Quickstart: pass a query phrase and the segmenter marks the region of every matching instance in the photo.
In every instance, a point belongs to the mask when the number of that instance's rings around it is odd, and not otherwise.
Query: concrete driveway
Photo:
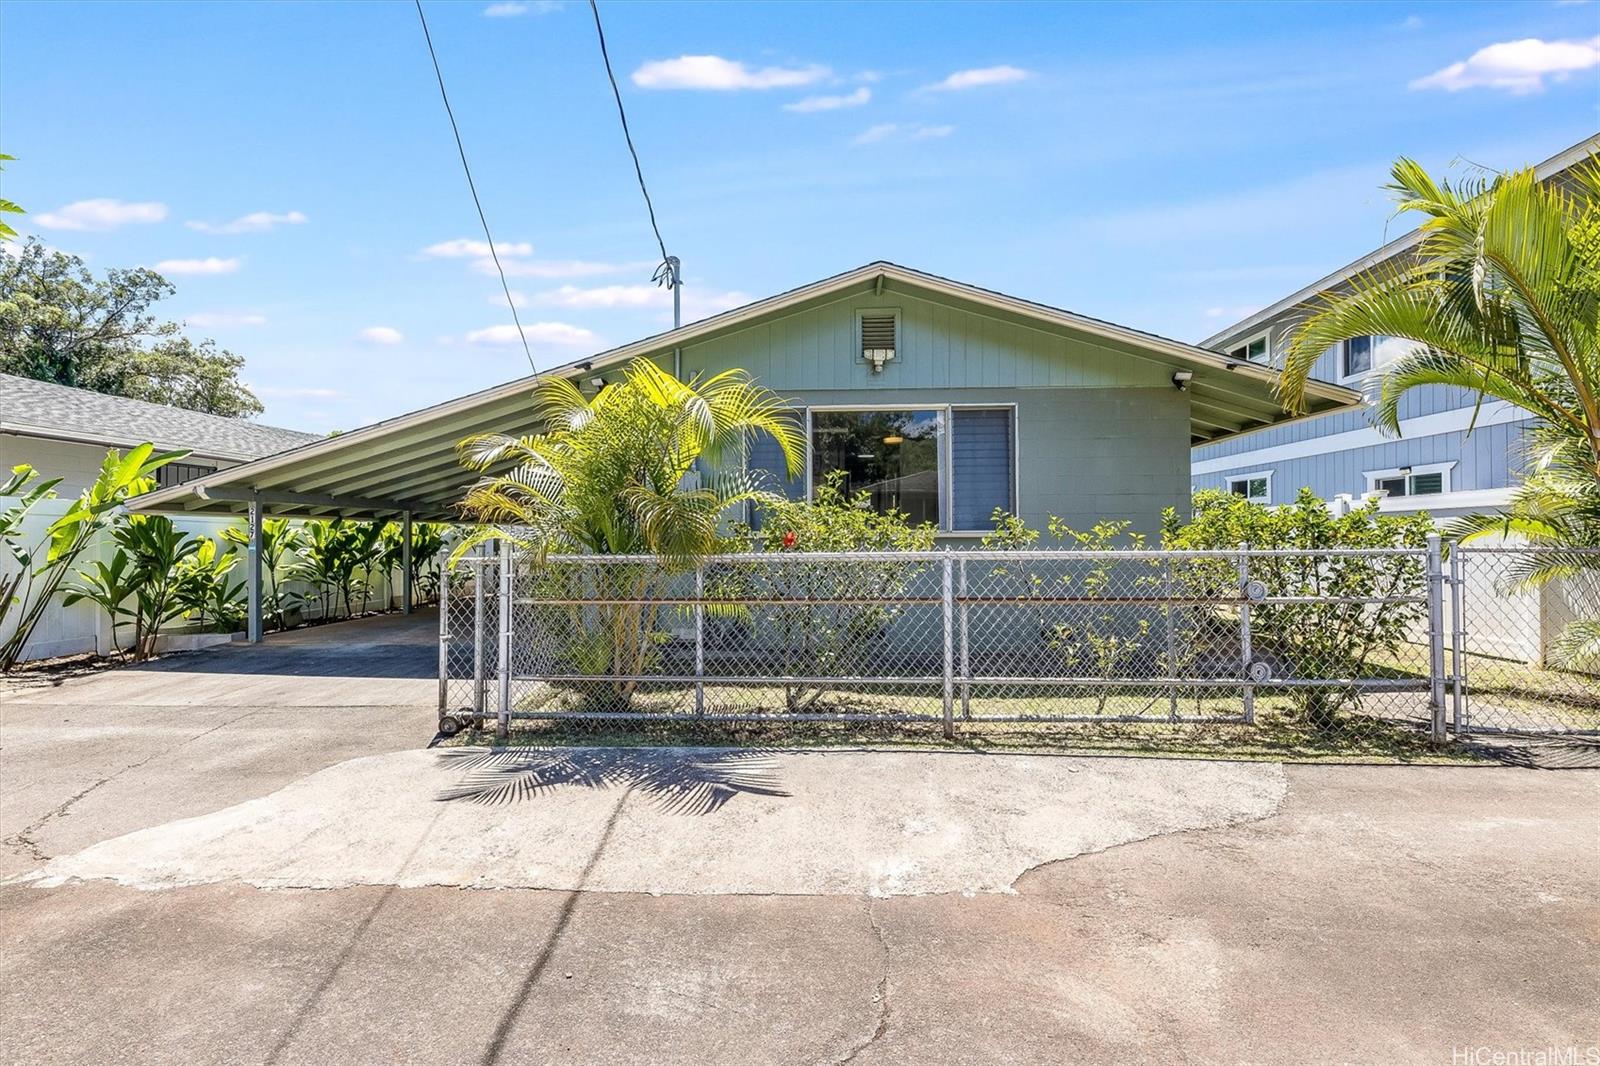
[[[900,753],[575,752],[504,759],[421,751],[434,732],[431,621],[357,623],[0,696],[0,823],[7,875],[49,877],[0,885],[0,1060],[8,1062],[680,1062],[684,1063],[1451,1062],[1453,1049],[1589,1048],[1600,1032],[1600,774],[1487,768],[1351,767]],[[860,876],[887,856],[903,861],[887,880]],[[494,883],[552,886],[464,889],[488,870]],[[706,802],[705,782],[745,784]]]

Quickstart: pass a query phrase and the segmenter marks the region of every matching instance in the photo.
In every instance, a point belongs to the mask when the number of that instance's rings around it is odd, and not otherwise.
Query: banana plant
[[[27,543],[22,524],[34,506],[55,496],[54,489],[61,479],[57,478],[35,483],[38,473],[30,464],[19,464],[11,469],[10,473],[0,484],[0,498],[17,498],[15,503],[0,511],[0,543],[17,568],[15,574],[0,579],[0,628],[11,608],[21,602],[22,598],[18,593],[33,570],[33,551]]]
[[[282,589],[279,575],[287,577],[294,566],[285,567],[285,560],[292,557],[305,542],[306,531],[287,520],[267,518],[262,521],[261,552],[262,577],[266,583],[264,609],[279,630],[287,628],[286,611],[301,604],[302,597],[297,593]],[[225,528],[221,534],[226,541],[240,549],[247,550],[249,542],[248,526],[241,524]]]
[[[139,580],[134,592],[135,610],[135,661],[142,661],[152,655],[161,630],[169,623],[181,617],[187,609],[183,599],[184,573],[188,560],[197,554],[207,539],[183,533],[166,516],[137,514],[128,516],[113,528],[112,537],[117,546],[129,556],[131,571]]]
[[[206,631],[208,612],[214,629],[223,632],[231,632],[243,617],[244,580],[230,580],[237,559],[232,547],[220,548],[217,541],[200,537],[197,550],[177,564],[177,599],[187,615],[193,615],[202,631]]]
[[[80,570],[74,583],[65,586],[63,602],[68,606],[86,600],[95,604],[105,611],[110,620],[112,653],[117,656],[123,652],[118,625],[135,613],[126,603],[133,596],[147,576],[135,572],[131,564],[131,557],[124,551],[119,550],[112,557],[109,564],[97,559],[88,570]]]
[[[30,562],[18,587],[9,592],[21,614],[11,634],[0,646],[0,672],[9,671],[19,661],[50,600],[57,594],[78,558],[127,498],[150,490],[155,484],[152,474],[162,466],[187,455],[188,451],[155,452],[153,444],[143,443],[124,454],[114,449],[107,452],[94,482],[84,489],[65,514],[54,520],[46,532],[43,560],[38,559],[38,549],[30,551]]]

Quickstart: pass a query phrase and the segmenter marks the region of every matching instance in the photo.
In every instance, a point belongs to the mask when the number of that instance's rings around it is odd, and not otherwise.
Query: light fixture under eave
[[[896,434],[891,434],[883,438],[883,443],[887,445],[898,445],[904,442],[903,436]]]

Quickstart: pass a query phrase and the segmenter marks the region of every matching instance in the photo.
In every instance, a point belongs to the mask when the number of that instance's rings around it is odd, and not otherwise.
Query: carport
[[[402,609],[411,612],[410,546],[412,521],[461,521],[455,506],[475,478],[456,458],[456,443],[475,432],[492,431],[520,434],[536,430],[530,395],[537,378],[530,376],[490,389],[133,498],[128,508],[141,512],[246,516],[249,532],[247,556],[248,640],[259,643],[262,633],[261,525],[266,517],[324,520],[398,521],[404,526]]]

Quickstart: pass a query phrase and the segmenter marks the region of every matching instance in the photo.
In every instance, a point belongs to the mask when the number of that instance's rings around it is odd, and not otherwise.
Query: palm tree
[[[1541,183],[1531,169],[1455,183],[1434,179],[1409,158],[1395,162],[1390,187],[1401,211],[1422,214],[1421,240],[1410,264],[1379,271],[1344,293],[1328,293],[1295,332],[1286,351],[1279,394],[1288,410],[1304,411],[1306,382],[1318,357],[1335,343],[1357,336],[1378,335],[1413,342],[1409,352],[1374,372],[1378,392],[1373,416],[1380,427],[1398,434],[1400,398],[1414,388],[1438,384],[1468,389],[1484,399],[1502,400],[1537,416],[1526,439],[1526,477],[1504,513],[1471,516],[1454,522],[1447,532],[1464,540],[1500,535],[1555,548],[1600,547],[1600,196],[1600,156],[1593,156],[1558,183]],[[1598,556],[1557,551],[1528,556],[1515,577],[1524,588],[1600,567]],[[1600,623],[1580,622],[1571,627],[1556,649],[1557,658],[1592,657],[1600,652]]]
[[[473,435],[458,445],[463,465],[486,474],[469,491],[461,507],[482,522],[523,526],[534,549],[619,554],[652,553],[681,565],[720,547],[719,521],[737,504],[781,499],[762,485],[758,473],[742,469],[743,445],[757,434],[768,434],[781,446],[790,476],[799,475],[805,443],[797,423],[779,396],[756,384],[740,369],[682,383],[647,359],[636,359],[625,368],[621,382],[605,387],[590,401],[566,378],[546,378],[535,388],[536,407],[547,428],[544,433],[516,438],[494,433]],[[684,484],[691,472],[703,474],[698,485]]]
[[[616,564],[595,572],[594,579],[617,604],[597,606],[587,619],[576,607],[547,627],[563,639],[566,672],[614,677],[608,684],[579,686],[580,693],[625,707],[637,684],[627,679],[645,672],[658,645],[654,609],[643,605],[658,582],[724,546],[721,519],[745,501],[772,503],[782,498],[762,484],[763,474],[743,469],[744,447],[754,435],[769,434],[782,449],[790,475],[801,472],[804,437],[782,400],[738,369],[682,383],[646,359],[629,363],[619,380],[588,400],[568,379],[546,378],[535,390],[537,410],[547,428],[544,433],[516,438],[482,433],[459,443],[462,464],[484,474],[469,490],[461,509],[482,522],[521,529],[482,528],[456,549],[456,556],[492,537],[510,536],[530,547],[540,562],[551,551],[619,555],[654,554],[666,565]],[[551,572],[542,576],[557,587],[571,575]]]

